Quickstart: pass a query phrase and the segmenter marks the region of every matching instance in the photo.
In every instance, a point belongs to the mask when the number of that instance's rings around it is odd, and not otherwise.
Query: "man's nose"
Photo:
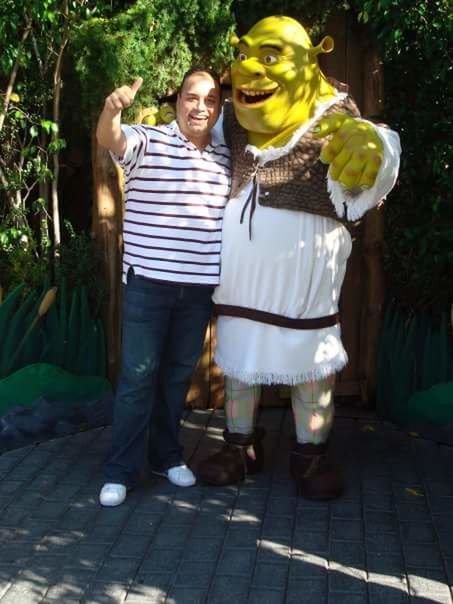
[[[205,99],[201,98],[199,98],[197,104],[197,108],[200,112],[201,111],[207,110],[207,105]]]

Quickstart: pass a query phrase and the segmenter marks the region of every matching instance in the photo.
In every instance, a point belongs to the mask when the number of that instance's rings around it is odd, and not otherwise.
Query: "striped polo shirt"
[[[124,247],[123,262],[123,283],[131,266],[136,274],[153,280],[199,285],[217,285],[219,281],[222,220],[230,189],[230,155],[228,147],[213,133],[211,142],[201,151],[183,135],[175,121],[168,125],[154,126],[138,125],[122,127],[127,143],[124,156],[116,159],[123,169],[125,176],[125,214],[123,230]]]

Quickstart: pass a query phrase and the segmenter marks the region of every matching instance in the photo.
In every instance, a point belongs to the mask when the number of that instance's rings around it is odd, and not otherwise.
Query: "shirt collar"
[[[219,131],[219,129],[215,127],[210,131],[211,137],[210,142],[206,145],[205,150],[210,148],[215,149],[225,143],[222,140],[223,135],[221,127]],[[171,132],[175,133],[178,138],[188,145],[194,148],[197,148],[195,144],[192,142],[182,133],[176,120],[173,120],[168,126]],[[216,124],[219,124],[220,116],[219,119]]]

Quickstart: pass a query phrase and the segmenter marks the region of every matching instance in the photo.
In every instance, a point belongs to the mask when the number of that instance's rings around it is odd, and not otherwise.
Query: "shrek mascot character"
[[[285,384],[291,386],[291,398],[297,438],[290,458],[290,468],[300,494],[305,497],[327,499],[339,496],[343,488],[341,474],[328,454],[328,442],[334,416],[333,395],[335,376],[348,362],[341,338],[338,305],[351,244],[347,223],[356,221],[385,197],[395,184],[399,165],[400,146],[397,133],[362,119],[352,98],[339,86],[327,80],[318,66],[317,55],[333,50],[333,39],[327,36],[315,47],[303,27],[290,17],[274,16],[259,21],[246,35],[232,41],[238,52],[232,67],[232,102],[224,107],[224,131],[233,152],[232,190],[223,221],[221,284],[213,294],[218,316],[216,361],[226,375],[224,449],[200,463],[198,476],[206,482],[219,485],[237,482],[262,468],[262,433],[254,425],[261,384]]]

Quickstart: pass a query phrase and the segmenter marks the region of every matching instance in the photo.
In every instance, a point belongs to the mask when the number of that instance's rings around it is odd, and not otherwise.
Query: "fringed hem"
[[[351,197],[346,194],[344,188],[337,182],[332,180],[328,174],[327,179],[327,188],[336,212],[339,218],[343,218],[345,213],[344,204],[347,206],[347,220],[352,221],[358,220],[369,210],[378,204],[381,198],[376,196],[376,189],[374,188],[364,191],[355,197]]]
[[[321,380],[342,370],[348,362],[348,358],[345,351],[344,356],[329,363],[324,364],[318,368],[292,375],[288,374],[251,372],[247,372],[238,367],[234,367],[224,362],[216,352],[214,359],[217,364],[227,376],[237,379],[246,384],[251,385],[261,384],[266,385],[285,385],[292,386],[304,383]]]

